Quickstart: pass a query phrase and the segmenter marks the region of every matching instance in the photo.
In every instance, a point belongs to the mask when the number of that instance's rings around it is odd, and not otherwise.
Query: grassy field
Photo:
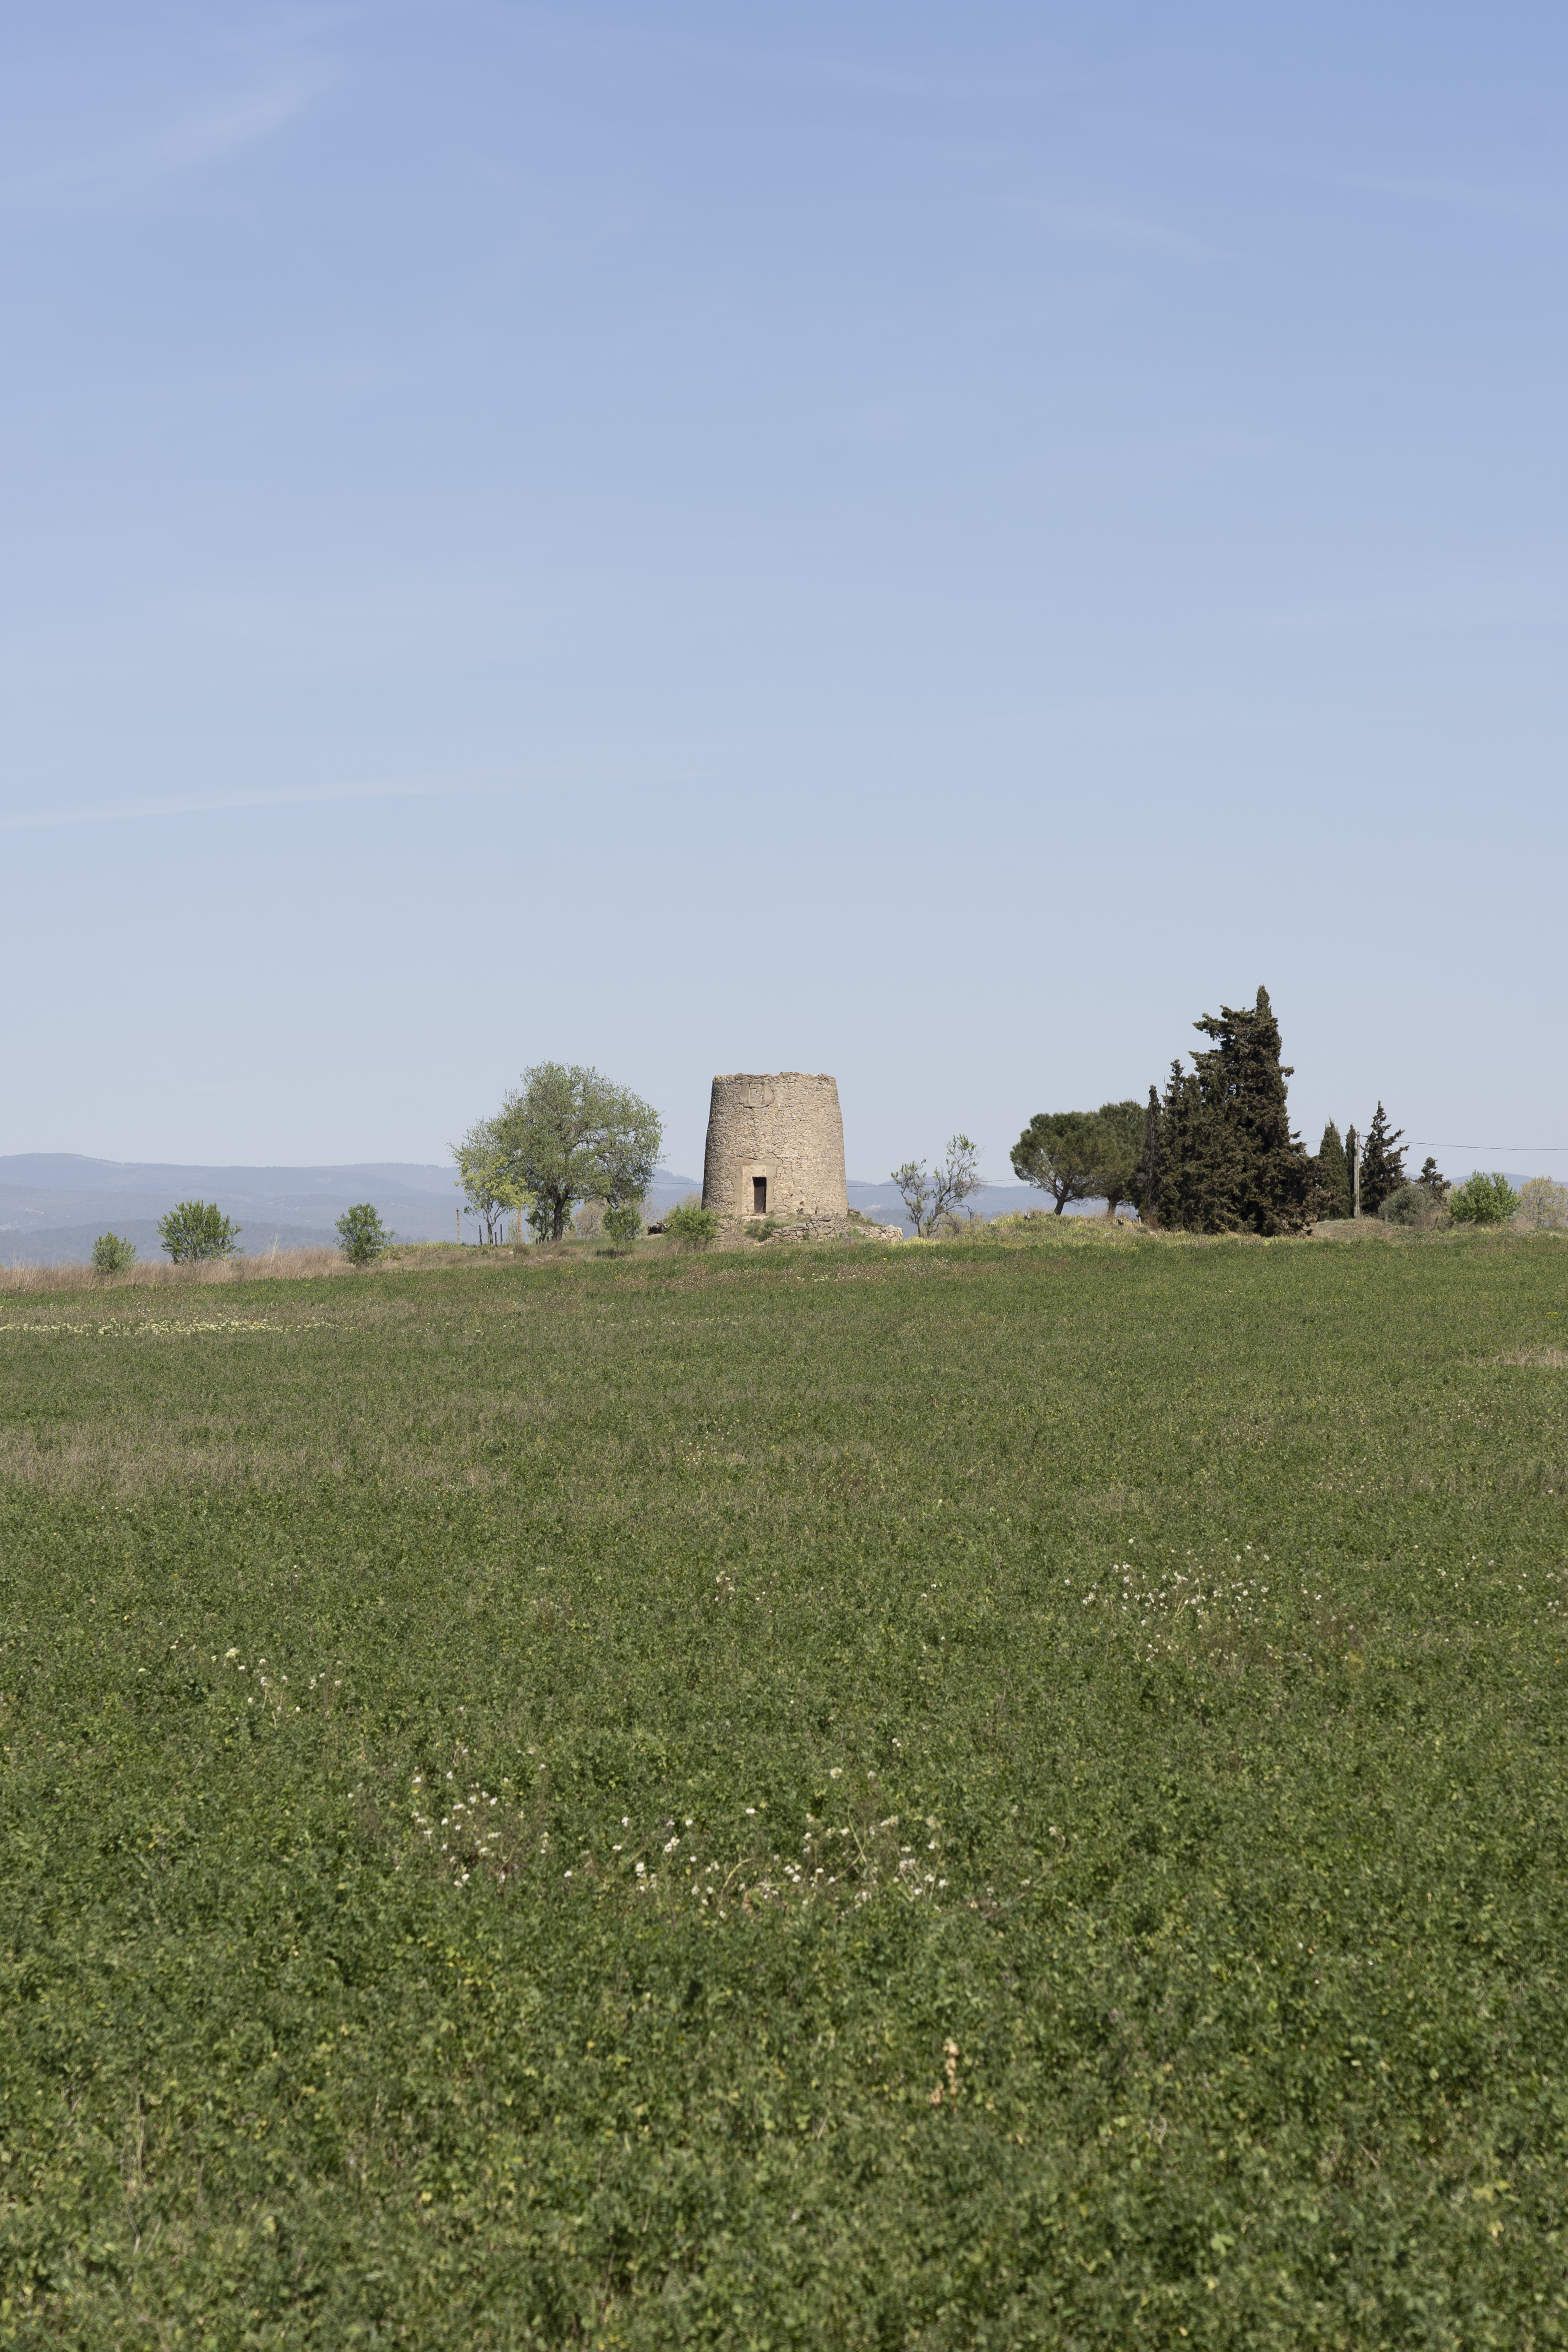
[[[1246,1245],[1071,1233],[1041,1243],[455,1265],[357,1278],[12,1296],[0,1302],[0,1572],[4,1572],[0,2343],[80,2346],[1341,2347],[1554,2346],[1568,2333],[1568,1250],[1548,1238]]]

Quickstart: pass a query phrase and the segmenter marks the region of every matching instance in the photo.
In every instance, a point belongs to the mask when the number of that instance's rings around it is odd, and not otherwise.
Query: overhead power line
[[[1411,1148],[1453,1150],[1470,1150],[1525,1153],[1559,1153],[1568,1151],[1568,1145],[1557,1146],[1519,1146],[1486,1145],[1469,1142],[1446,1142],[1429,1139],[1410,1139]]]

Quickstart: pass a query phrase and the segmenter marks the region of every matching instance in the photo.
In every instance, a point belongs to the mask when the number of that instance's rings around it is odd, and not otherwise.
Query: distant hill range
[[[280,1248],[336,1244],[335,1220],[351,1204],[370,1199],[393,1228],[413,1240],[453,1235],[452,1208],[456,1201],[451,1170],[390,1163],[327,1167],[231,1167],[120,1162],[72,1154],[33,1153],[0,1156],[0,1259],[12,1263],[65,1263],[87,1259],[97,1234],[111,1229],[133,1242],[142,1258],[161,1254],[155,1221],[182,1199],[213,1200],[241,1226],[241,1249],[252,1254]]]
[[[181,1200],[210,1200],[240,1226],[243,1253],[336,1244],[335,1221],[351,1205],[369,1201],[396,1236],[410,1241],[458,1239],[460,1200],[452,1166],[394,1163],[269,1167],[121,1162],[65,1153],[0,1154],[0,1263],[42,1264],[84,1262],[97,1235],[110,1229],[132,1242],[144,1260],[162,1253],[155,1222]],[[650,1198],[658,1205],[671,1204],[700,1181],[661,1168]],[[472,1218],[462,1218],[463,1240],[478,1239]]]
[[[396,1236],[410,1241],[457,1239],[460,1200],[451,1166],[398,1163],[272,1167],[121,1162],[62,1152],[0,1155],[0,1263],[56,1264],[86,1261],[98,1234],[112,1230],[132,1242],[144,1260],[161,1255],[155,1222],[181,1200],[211,1200],[241,1228],[240,1245],[244,1253],[336,1244],[335,1222],[350,1205],[369,1201]],[[908,1224],[892,1185],[849,1182],[850,1204],[879,1221]],[[973,1204],[984,1214],[1041,1203],[1041,1196],[1022,1186],[988,1186]],[[665,1207],[700,1188],[700,1179],[660,1167],[649,1196],[650,1208]],[[463,1240],[478,1239],[472,1219],[462,1218]]]

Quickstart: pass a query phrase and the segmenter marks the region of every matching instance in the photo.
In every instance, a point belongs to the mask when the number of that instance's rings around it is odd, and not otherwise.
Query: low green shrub
[[[720,1231],[720,1220],[716,1213],[693,1202],[684,1202],[666,1214],[663,1230],[669,1236],[689,1245],[702,1248],[710,1247]]]
[[[1521,1197],[1502,1173],[1476,1171],[1462,1184],[1450,1191],[1447,1203],[1450,1215],[1460,1223],[1488,1226],[1506,1223],[1521,1207]]]
[[[215,1261],[236,1255],[241,1228],[224,1216],[216,1202],[183,1202],[157,1222],[163,1251],[175,1263]]]
[[[92,1247],[91,1263],[94,1272],[102,1275],[113,1275],[125,1270],[136,1261],[137,1252],[135,1245],[126,1238],[111,1232],[99,1235]]]
[[[386,1251],[395,1236],[384,1227],[377,1210],[371,1202],[352,1205],[335,1223],[342,1255],[357,1268],[373,1263]]]
[[[620,1251],[629,1251],[642,1234],[643,1225],[639,1204],[633,1202],[615,1202],[605,1208],[602,1217],[602,1229],[614,1248]]]
[[[1377,1213],[1382,1221],[1410,1228],[1428,1227],[1436,1223],[1442,1212],[1443,1204],[1436,1199],[1430,1191],[1415,1181],[1401,1186],[1384,1199]]]

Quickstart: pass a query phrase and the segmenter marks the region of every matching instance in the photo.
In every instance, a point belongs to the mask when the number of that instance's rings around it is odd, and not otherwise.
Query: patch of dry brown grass
[[[88,1265],[15,1265],[0,1268],[0,1296],[100,1292],[115,1289],[179,1290],[205,1286],[227,1286],[258,1280],[317,1278],[351,1270],[338,1250],[324,1247],[287,1251],[197,1264],[139,1263],[114,1276],[100,1276]]]
[[[906,1235],[902,1248],[941,1248],[957,1242],[1021,1244],[1046,1243],[1067,1246],[1128,1245],[1156,1239],[1164,1242],[1179,1237],[1126,1217],[1109,1219],[1102,1214],[1058,1216],[1052,1208],[1002,1212],[988,1217],[980,1213],[966,1213],[923,1243]]]
[[[161,1260],[142,1261],[113,1276],[100,1275],[85,1263],[0,1266],[0,1297],[121,1290],[178,1290],[277,1280],[309,1280],[353,1274],[356,1271],[337,1249],[322,1246],[243,1255],[206,1263],[177,1265]],[[454,1244],[430,1244],[395,1249],[363,1273],[438,1270],[455,1262],[473,1264],[480,1254]]]

